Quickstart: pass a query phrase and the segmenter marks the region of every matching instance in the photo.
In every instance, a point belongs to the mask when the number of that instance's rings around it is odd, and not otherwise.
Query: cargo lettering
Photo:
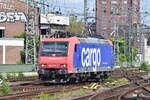
[[[101,62],[101,52],[99,48],[83,48],[81,54],[81,58],[82,66],[85,67],[96,67],[100,66]]]

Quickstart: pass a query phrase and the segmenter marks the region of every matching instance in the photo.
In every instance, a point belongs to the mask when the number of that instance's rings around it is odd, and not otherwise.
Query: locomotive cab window
[[[60,57],[67,56],[68,52],[68,42],[44,42],[42,43],[41,56],[43,56],[56,57]]]

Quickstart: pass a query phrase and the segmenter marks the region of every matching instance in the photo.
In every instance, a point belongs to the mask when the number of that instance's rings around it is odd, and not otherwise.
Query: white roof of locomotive
[[[108,44],[109,40],[102,39],[87,37],[89,38],[78,38],[81,43],[88,43],[101,44]]]

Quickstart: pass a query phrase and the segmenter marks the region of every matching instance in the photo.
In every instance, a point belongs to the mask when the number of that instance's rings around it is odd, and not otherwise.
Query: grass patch
[[[18,78],[24,78],[25,77],[23,73],[24,72],[19,72],[18,74]]]
[[[107,82],[113,82],[115,80],[111,77],[113,76],[108,76],[107,79],[104,80]]]
[[[7,73],[6,77],[8,78],[6,79],[16,78],[17,78],[17,77],[16,73]]]
[[[83,95],[89,92],[89,90],[81,88],[80,90],[75,91],[65,92],[57,94],[51,95],[44,93],[43,93],[38,97],[40,98],[34,98],[31,100],[56,100],[63,99],[71,97],[75,97]]]
[[[5,79],[11,79],[20,78],[24,78],[25,77],[23,73],[24,72],[19,72],[17,73],[6,73],[6,76],[4,74],[3,78],[5,76]],[[1,76],[2,76],[2,75],[1,74]]]
[[[117,80],[113,79],[110,75],[105,81],[104,86],[109,87],[116,86],[120,84],[124,84],[129,82],[130,81],[125,78],[115,79]]]

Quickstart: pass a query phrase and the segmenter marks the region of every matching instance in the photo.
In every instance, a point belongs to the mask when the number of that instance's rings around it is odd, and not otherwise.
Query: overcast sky
[[[51,0],[50,3],[53,9],[50,10],[57,10],[59,9],[63,12],[69,13],[72,12],[76,12],[82,14],[80,13],[84,14],[83,13],[84,0]],[[141,0],[141,10],[142,14],[146,17],[141,17],[142,22],[146,23],[146,24],[150,25],[150,4],[150,0]],[[94,3],[93,1],[95,0],[88,0],[89,4],[88,2],[88,5],[90,9],[90,10],[94,8],[94,6],[93,8]],[[142,13],[144,12],[149,12],[149,14],[146,15]]]
[[[142,22],[143,22],[148,25],[150,26],[150,0],[141,0],[141,9],[142,17],[141,18]],[[148,12],[148,14],[144,14],[144,12]]]

